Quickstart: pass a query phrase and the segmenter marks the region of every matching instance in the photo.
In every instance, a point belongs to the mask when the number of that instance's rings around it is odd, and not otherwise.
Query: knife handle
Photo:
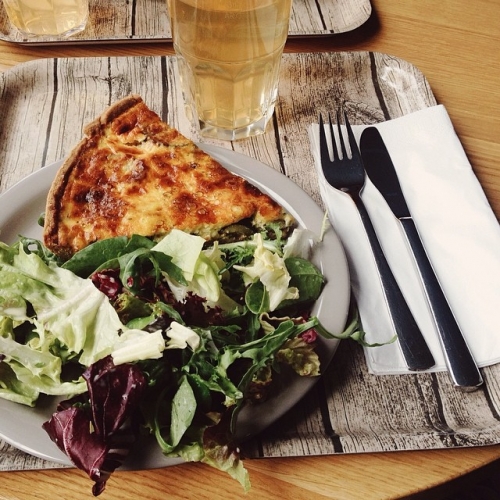
[[[368,213],[359,195],[350,193],[360,214],[365,230],[369,240],[379,273],[382,287],[393,325],[398,337],[400,347],[408,368],[413,371],[425,370],[433,366],[435,362],[431,352],[412,314],[389,266],[380,244]]]
[[[422,281],[427,299],[438,333],[448,368],[453,381],[456,386],[468,391],[474,390],[483,383],[483,379],[446,298],[423,245],[414,222],[411,218],[401,218],[401,223],[410,246]]]

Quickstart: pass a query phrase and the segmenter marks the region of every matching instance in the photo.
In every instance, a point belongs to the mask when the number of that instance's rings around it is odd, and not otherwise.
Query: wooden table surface
[[[327,37],[295,39],[287,44],[288,52],[369,50],[387,53],[409,61],[425,74],[438,101],[445,105],[477,175],[497,216],[500,217],[500,32],[500,2],[492,0],[478,0],[474,2],[443,0],[372,0],[373,14],[367,23],[353,32]],[[213,469],[197,464],[187,464],[159,470],[115,473],[100,498],[104,500],[119,499],[231,499],[235,498],[262,499],[292,498],[296,500],[329,498],[342,499],[375,499],[406,498],[413,495],[424,499],[442,498],[460,486],[460,478],[467,474],[477,474],[500,459],[500,444],[492,447],[296,458],[246,460],[246,466],[250,473],[253,488],[246,496],[235,481]],[[81,471],[61,470],[10,472],[0,473],[0,499],[91,498],[90,482]],[[0,42],[0,70],[5,71],[20,63],[39,58],[101,56],[163,55],[173,53],[171,44],[131,44],[43,47],[30,47]]]

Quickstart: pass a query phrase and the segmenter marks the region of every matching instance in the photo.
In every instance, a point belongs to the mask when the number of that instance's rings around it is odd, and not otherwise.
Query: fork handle
[[[350,192],[358,210],[371,246],[380,277],[382,287],[393,325],[397,334],[402,353],[408,368],[413,371],[425,370],[435,365],[435,360],[414,318],[390,268],[379,241],[368,213],[359,195]]]
[[[450,374],[455,385],[466,391],[473,391],[484,382],[465,339],[451,309],[423,245],[414,222],[411,218],[399,219],[411,248],[414,256],[438,333]]]

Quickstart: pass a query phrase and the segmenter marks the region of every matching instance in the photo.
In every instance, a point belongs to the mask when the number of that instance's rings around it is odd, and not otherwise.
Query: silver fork
[[[351,153],[351,157],[348,156],[345,139],[342,133],[339,110],[337,113],[337,125],[340,142],[341,155],[336,144],[334,131],[330,115],[328,119],[333,155],[333,161],[330,157],[322,115],[319,116],[320,134],[320,151],[322,168],[326,179],[331,186],[348,194],[354,202],[358,210],[370,243],[379,274],[382,288],[403,356],[409,369],[415,371],[425,370],[433,366],[435,361],[397,283],[384,254],[367,211],[361,198],[361,194],[365,184],[366,175],[360,153],[346,113],[343,113]]]

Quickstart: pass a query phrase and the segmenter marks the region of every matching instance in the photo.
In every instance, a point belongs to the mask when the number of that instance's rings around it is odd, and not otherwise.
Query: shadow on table
[[[454,480],[448,483],[419,494],[408,497],[408,500],[500,500],[500,459],[470,474],[469,474]]]

